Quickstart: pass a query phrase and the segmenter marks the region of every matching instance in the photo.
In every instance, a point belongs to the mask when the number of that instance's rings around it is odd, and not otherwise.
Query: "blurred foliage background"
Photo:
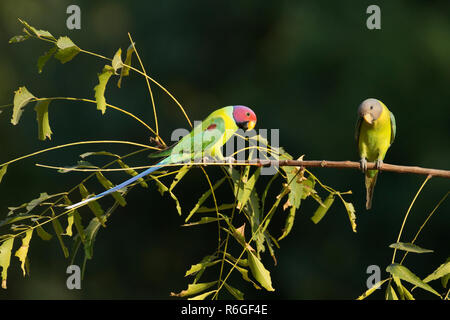
[[[280,128],[280,144],[296,157],[305,154],[305,159],[359,160],[353,138],[357,107],[365,98],[374,97],[383,101],[397,117],[398,136],[385,161],[390,163],[449,169],[450,5],[448,1],[376,1],[381,8],[381,30],[367,30],[366,25],[368,1],[113,1],[1,0],[0,5],[0,104],[12,103],[14,89],[24,85],[36,96],[69,96],[93,99],[97,76],[106,62],[81,54],[65,66],[52,59],[38,75],[36,61],[49,47],[42,41],[31,41],[9,46],[8,39],[21,32],[20,18],[55,35],[67,35],[82,48],[111,57],[120,46],[124,51],[129,45],[127,32],[131,33],[149,74],[165,86],[180,100],[192,119],[201,119],[218,107],[234,104],[250,105],[258,114],[258,128]],[[143,298],[167,299],[170,292],[184,290],[189,280],[183,277],[188,267],[213,251],[216,245],[217,227],[182,228],[185,217],[179,217],[170,196],[161,197],[155,188],[137,188],[127,196],[128,206],[113,213],[106,229],[100,230],[81,290],[68,290],[65,284],[67,263],[55,238],[49,244],[33,236],[30,249],[31,276],[23,279],[17,258],[13,257],[8,276],[8,289],[0,291],[1,299]],[[337,202],[321,223],[315,225],[309,220],[316,205],[311,199],[302,205],[291,234],[281,242],[276,267],[268,256],[264,263],[271,272],[275,293],[257,291],[239,279],[233,284],[246,293],[246,298],[299,299],[353,299],[366,290],[366,267],[377,263],[386,277],[384,269],[391,262],[392,252],[388,245],[395,242],[406,210],[425,176],[382,173],[377,184],[373,209],[368,213],[364,208],[363,174],[350,170],[318,169],[312,171],[325,183],[339,190],[353,190],[354,194],[346,199],[354,203],[357,213],[358,233],[352,233],[344,207]],[[46,147],[74,141],[98,139],[114,139],[148,143],[149,133],[134,121],[110,109],[103,117],[93,104],[54,101],[50,107],[50,120],[54,134],[51,141],[38,141],[34,112],[28,107],[18,127],[10,124],[10,110],[0,114],[0,163]],[[35,162],[57,165],[73,165],[82,152],[106,150],[123,154],[134,149],[129,146],[91,145],[56,151],[11,165],[0,187],[0,216],[5,217],[8,208],[36,198],[40,192],[56,193],[69,189],[83,177],[82,173],[61,174],[34,166]],[[436,250],[430,255],[409,255],[404,264],[423,278],[445,261],[449,253],[449,205],[447,201],[432,218],[417,241],[417,245]],[[125,108],[153,125],[152,109],[144,79],[133,73],[119,90],[111,81],[106,92],[108,102]],[[402,240],[409,241],[438,201],[448,190],[449,182],[435,177],[428,183],[411,212]],[[188,126],[175,104],[153,85],[162,135],[169,142],[172,129]],[[187,211],[207,188],[204,177],[199,170],[190,173],[175,190]],[[66,30],[66,7],[75,3],[81,7],[81,30]],[[272,225],[272,233],[279,236],[286,212],[279,211],[280,224]],[[112,179],[118,182],[126,176],[118,174]],[[380,290],[371,297],[382,298],[384,293]],[[148,159],[135,160],[139,166]]]

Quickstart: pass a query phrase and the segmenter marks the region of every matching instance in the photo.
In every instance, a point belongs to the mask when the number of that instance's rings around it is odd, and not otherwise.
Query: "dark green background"
[[[305,159],[358,160],[353,138],[357,107],[362,100],[372,97],[381,99],[397,118],[397,138],[385,160],[390,163],[448,169],[449,156],[450,8],[448,1],[264,1],[166,1],[46,1],[2,0],[0,4],[0,104],[12,103],[14,90],[24,84],[35,96],[72,96],[92,99],[97,77],[105,62],[82,53],[65,66],[52,59],[41,74],[37,73],[36,60],[49,47],[46,43],[34,40],[14,45],[8,45],[8,38],[21,33],[20,17],[36,27],[50,31],[55,35],[67,35],[82,48],[112,57],[118,47],[128,48],[127,31],[132,34],[148,72],[170,90],[184,105],[192,119],[201,119],[218,107],[234,104],[250,105],[258,115],[258,128],[280,128],[280,144],[296,157],[305,154]],[[75,298],[169,298],[169,292],[185,289],[190,280],[182,277],[189,266],[215,250],[217,231],[215,226],[181,228],[185,217],[179,217],[169,196],[162,197],[153,186],[149,189],[135,188],[127,198],[128,207],[117,210],[97,237],[93,260],[89,262],[81,290],[66,290],[66,262],[55,238],[47,244],[34,234],[30,246],[31,276],[23,279],[17,257],[13,257],[8,276],[8,290],[0,291],[0,298],[70,299]],[[364,210],[363,174],[352,170],[321,169],[312,171],[325,183],[342,191],[353,190],[354,194],[346,198],[354,203],[357,213],[358,233],[352,233],[344,207],[337,201],[321,223],[315,226],[309,219],[317,205],[311,199],[303,203],[292,231],[277,251],[278,265],[274,266],[270,257],[264,257],[264,263],[271,273],[275,292],[257,291],[237,277],[231,283],[246,293],[246,298],[297,299],[353,299],[366,290],[367,265],[379,265],[385,278],[385,267],[391,262],[392,250],[388,246],[396,240],[405,213],[424,176],[383,173],[378,180],[373,211]],[[59,101],[50,104],[50,121],[54,134],[51,141],[38,141],[35,115],[30,104],[17,127],[10,124],[11,110],[5,110],[0,116],[0,163],[49,146],[83,140],[114,139],[148,143],[149,132],[132,120],[110,109],[103,117],[92,104]],[[56,193],[69,189],[85,175],[79,173],[62,175],[50,170],[34,167],[35,163],[62,165],[74,164],[79,154],[88,151],[108,150],[124,154],[134,149],[130,147],[92,145],[56,151],[11,165],[0,187],[0,216],[5,217],[8,206],[16,206],[38,196],[40,192]],[[407,256],[406,265],[420,277],[426,276],[449,256],[449,206],[447,201],[429,222],[416,243],[436,251],[431,254]],[[143,77],[132,74],[119,90],[111,82],[107,89],[107,101],[127,109],[153,125],[153,113]],[[407,222],[402,240],[409,241],[438,201],[448,190],[448,181],[437,178],[430,181],[416,203]],[[169,142],[171,130],[188,125],[174,103],[154,87],[162,136]],[[207,188],[203,175],[196,169],[175,190],[182,202],[185,214]],[[69,4],[79,4],[82,14],[82,30],[66,30],[66,9]],[[381,8],[381,30],[369,31],[366,26],[368,4],[378,4]],[[280,235],[285,212],[279,211],[271,232],[276,236]],[[141,165],[149,161],[139,157],[129,164]],[[126,176],[118,173],[111,178],[118,183]],[[418,290],[413,293],[419,297],[432,297]],[[382,299],[384,289],[371,296]],[[438,281],[431,284],[440,292],[442,287]],[[212,169],[211,176],[218,177]]]

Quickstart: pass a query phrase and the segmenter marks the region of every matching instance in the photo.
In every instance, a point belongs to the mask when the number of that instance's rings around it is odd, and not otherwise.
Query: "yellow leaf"
[[[25,262],[26,262],[29,246],[33,231],[31,228],[27,230],[25,235],[22,240],[22,244],[20,248],[16,251],[15,256],[18,257],[21,262],[21,266],[23,273],[24,277],[26,275]]]

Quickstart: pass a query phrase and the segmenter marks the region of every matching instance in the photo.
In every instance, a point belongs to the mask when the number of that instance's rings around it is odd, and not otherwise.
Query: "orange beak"
[[[367,123],[372,124],[373,122],[373,116],[371,114],[367,113],[365,114],[364,114],[363,118]]]

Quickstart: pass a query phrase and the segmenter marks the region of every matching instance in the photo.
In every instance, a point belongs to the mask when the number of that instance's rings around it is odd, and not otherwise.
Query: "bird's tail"
[[[376,183],[378,174],[378,170],[368,170],[365,175],[366,198],[366,208],[367,210],[371,209],[372,205],[372,200]]]
[[[66,207],[65,209],[68,210],[76,208],[84,205],[92,201],[96,200],[109,194],[117,191],[124,188],[125,187],[141,178],[146,176],[151,173],[163,167],[168,163],[167,158],[161,161],[155,165],[138,174],[116,186],[90,198],[88,198],[82,201]]]

